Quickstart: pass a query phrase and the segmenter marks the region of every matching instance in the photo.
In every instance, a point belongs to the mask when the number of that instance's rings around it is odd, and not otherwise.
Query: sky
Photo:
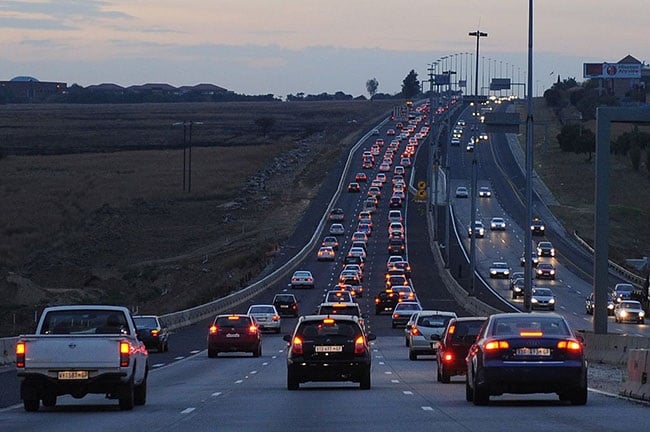
[[[373,77],[379,82],[378,93],[397,93],[410,70],[417,72],[419,81],[427,80],[429,67],[437,62],[436,71],[455,70],[458,77],[474,80],[466,71],[475,69],[476,38],[467,34],[478,29],[489,36],[480,39],[479,86],[486,87],[490,77],[512,78],[514,82],[526,82],[528,39],[528,0],[122,0],[0,0],[0,81],[27,74],[43,81],[58,81],[84,86],[110,82],[125,86],[148,83],[167,83],[176,86],[212,83],[241,94],[273,94],[280,97],[301,92],[308,94],[344,92],[354,96],[367,95],[366,82]],[[533,9],[533,93],[540,94],[558,79],[573,77],[582,82],[582,64],[586,62],[616,62],[629,54],[646,63],[650,60],[650,0],[536,0]]]

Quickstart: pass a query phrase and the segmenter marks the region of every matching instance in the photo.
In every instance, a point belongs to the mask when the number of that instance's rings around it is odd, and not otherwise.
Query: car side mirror
[[[283,340],[287,342],[291,342],[291,335],[289,334],[287,334],[283,336]]]

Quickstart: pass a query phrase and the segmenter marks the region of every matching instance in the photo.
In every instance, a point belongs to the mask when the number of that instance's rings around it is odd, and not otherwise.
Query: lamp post
[[[533,161],[533,96],[531,91],[533,79],[533,0],[529,0],[529,23],[528,46],[528,87],[527,108],[526,131],[526,182],[525,187],[526,209],[526,222],[523,226],[527,227],[525,237],[525,245],[524,288],[524,307],[526,311],[531,311],[532,281],[532,232],[529,227],[532,220],[532,185]]]
[[[470,238],[470,295],[475,295],[475,286],[474,281],[475,277],[476,257],[476,236],[474,232],[475,228],[474,223],[476,211],[476,201],[477,175],[476,171],[477,165],[476,152],[473,152],[472,167],[471,205],[470,210],[470,226],[472,230],[472,234]],[[478,118],[478,70],[479,66],[478,62],[479,54],[479,42],[481,37],[487,37],[488,33],[477,31],[469,33],[469,36],[476,37],[476,64],[475,85],[474,116],[473,121],[476,122]],[[475,132],[479,131],[477,124]]]

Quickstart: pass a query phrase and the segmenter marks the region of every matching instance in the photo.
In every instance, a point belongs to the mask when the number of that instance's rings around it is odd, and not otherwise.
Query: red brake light
[[[487,351],[493,351],[501,349],[508,349],[510,344],[506,341],[490,341],[485,344],[484,349]]]
[[[128,367],[129,365],[129,360],[131,349],[131,345],[127,342],[120,342],[119,350],[120,354],[120,367]]]
[[[375,304],[379,304],[380,303],[380,299],[379,298],[375,298]]]
[[[277,315],[274,315],[272,319],[273,321],[277,321],[281,318]]]
[[[411,335],[416,336],[421,334],[420,330],[415,326],[414,325],[411,329]]]
[[[448,362],[454,361],[453,360],[453,354],[451,353],[444,353],[443,357],[443,361]]]
[[[16,367],[22,368],[25,367],[26,346],[25,342],[18,342],[16,345],[15,349],[16,355]]]
[[[301,338],[297,336],[293,339],[292,349],[292,353],[295,355],[302,355],[303,353],[303,343]]]
[[[543,332],[539,331],[521,331],[520,334],[521,337],[539,337],[543,336]]]
[[[557,344],[557,348],[560,349],[566,349],[570,351],[579,351],[583,348],[579,342],[570,340],[562,340],[564,341],[559,341]]]
[[[359,355],[364,353],[365,351],[365,341],[363,336],[359,336],[355,341],[355,347],[354,351],[355,355]]]

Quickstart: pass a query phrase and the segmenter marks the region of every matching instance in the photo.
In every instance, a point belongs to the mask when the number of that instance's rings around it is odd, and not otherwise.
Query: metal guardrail
[[[608,264],[609,271],[616,274],[629,281],[638,288],[643,288],[646,279],[642,276],[636,274],[624,268],[618,264],[610,260],[609,259]],[[593,255],[595,252],[593,248],[583,239],[579,235],[577,231],[574,231],[573,234],[576,241]]]

